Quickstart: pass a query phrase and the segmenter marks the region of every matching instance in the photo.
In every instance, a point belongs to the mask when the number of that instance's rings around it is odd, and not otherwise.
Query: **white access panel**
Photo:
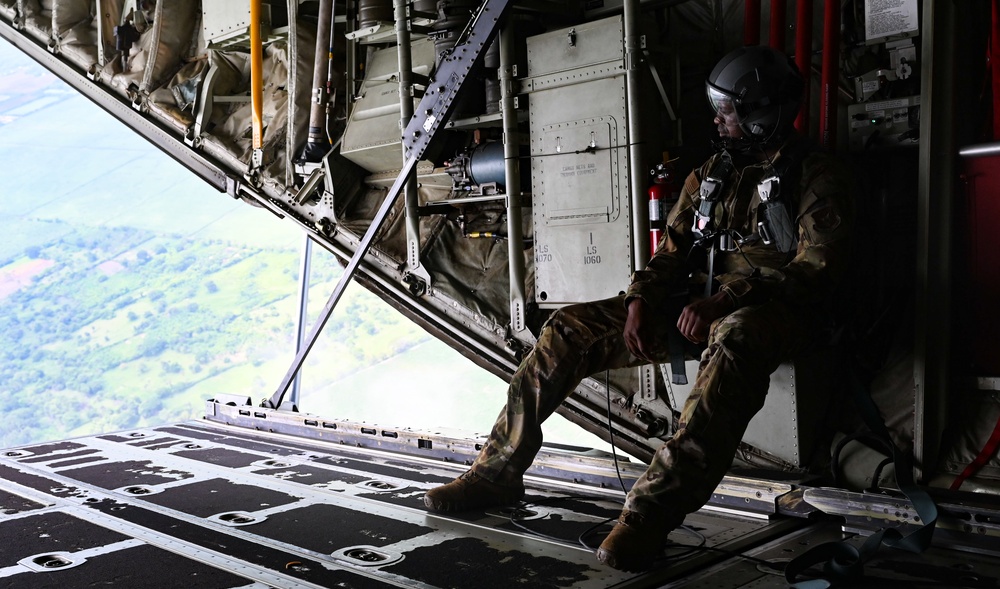
[[[531,153],[532,207],[535,254],[536,301],[543,309],[615,296],[627,288],[632,270],[628,172],[627,103],[621,17],[607,19],[528,38],[528,77],[523,84],[529,96]]]

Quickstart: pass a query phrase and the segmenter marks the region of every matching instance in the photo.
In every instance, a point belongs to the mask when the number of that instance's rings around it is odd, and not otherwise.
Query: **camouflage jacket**
[[[782,179],[784,199],[790,204],[790,212],[798,230],[797,249],[787,253],[780,252],[774,245],[765,244],[758,232],[758,217],[763,214],[757,186],[769,168],[764,164],[734,165],[733,172],[724,184],[713,218],[716,228],[728,230],[740,246],[734,251],[717,253],[714,266],[716,279],[738,308],[775,299],[789,303],[813,306],[827,302],[850,262],[851,245],[850,240],[854,210],[851,178],[837,158],[817,151],[806,152],[802,138],[794,136],[775,154],[774,165],[783,157],[793,157],[801,161],[797,165],[793,162]],[[719,155],[715,155],[688,176],[678,200],[668,217],[666,230],[657,250],[644,270],[634,272],[625,303],[638,296],[655,308],[660,307],[668,296],[690,289],[693,283],[705,284],[705,258],[694,245],[697,237],[693,232],[694,214],[700,203],[699,186]]]

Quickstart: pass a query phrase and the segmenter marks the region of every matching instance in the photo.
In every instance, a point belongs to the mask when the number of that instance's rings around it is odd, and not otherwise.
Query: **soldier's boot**
[[[650,568],[658,558],[662,556],[668,541],[668,534],[681,522],[673,523],[665,515],[648,515],[624,509],[614,527],[596,552],[597,559],[604,564],[616,569],[632,572],[642,571]]]
[[[469,470],[451,482],[427,491],[424,497],[425,506],[429,509],[441,512],[457,512],[516,504],[524,495],[524,485],[520,480],[500,483],[490,481]]]

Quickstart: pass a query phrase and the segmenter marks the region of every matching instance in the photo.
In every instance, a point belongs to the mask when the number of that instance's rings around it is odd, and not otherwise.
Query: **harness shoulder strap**
[[[713,215],[714,209],[725,190],[725,185],[729,180],[734,170],[730,154],[726,151],[722,151],[715,159],[701,183],[699,189],[700,202],[695,215],[695,224],[694,229],[695,233],[701,236],[711,233],[714,229],[713,224]]]

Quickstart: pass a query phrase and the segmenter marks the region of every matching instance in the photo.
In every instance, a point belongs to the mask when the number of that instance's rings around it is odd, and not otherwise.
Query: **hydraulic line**
[[[251,90],[252,112],[252,142],[254,163],[257,167],[261,164],[263,143],[263,47],[261,35],[261,26],[262,0],[250,0],[250,39],[251,61]]]
[[[823,147],[833,150],[836,146],[837,106],[837,94],[839,82],[839,56],[840,10],[841,4],[839,0],[825,0],[824,9],[824,29],[821,76],[819,114],[819,139]]]
[[[321,0],[319,8],[312,83],[312,97],[309,122],[307,156],[321,156],[323,151],[329,148],[329,141],[326,135],[326,105],[329,95],[329,84],[332,72],[331,67],[333,55],[332,36],[332,30],[333,0]]]
[[[760,0],[745,0],[744,25],[744,45],[750,46],[759,45],[760,41],[760,21],[761,9]]]
[[[811,75],[812,32],[813,6],[812,0],[797,0],[796,11],[796,27],[795,62],[805,82],[800,108],[795,123],[796,130],[807,136],[809,129],[809,120],[811,85],[809,80]]]
[[[771,9],[769,33],[769,46],[782,52],[786,52],[785,43],[786,5],[786,0],[771,0]]]

